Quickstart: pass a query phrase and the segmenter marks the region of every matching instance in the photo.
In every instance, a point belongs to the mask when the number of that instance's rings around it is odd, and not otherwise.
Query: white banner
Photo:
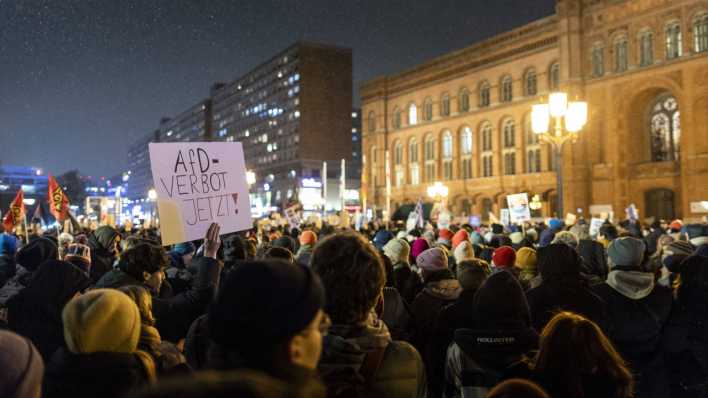
[[[162,245],[169,245],[203,238],[210,224],[215,221],[220,224],[222,234],[245,230],[252,227],[248,189],[243,151],[241,143],[233,142],[187,142],[183,143],[149,143],[149,151],[154,187],[157,193],[157,202],[160,218]]]

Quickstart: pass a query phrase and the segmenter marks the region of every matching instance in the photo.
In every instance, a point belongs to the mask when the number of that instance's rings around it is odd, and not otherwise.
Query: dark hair
[[[538,385],[528,380],[522,379],[509,379],[495,386],[486,396],[486,398],[550,398],[550,396]]]
[[[321,277],[327,296],[327,301],[325,309],[335,324],[354,324],[363,322],[374,307],[385,283],[385,271],[381,257],[374,247],[361,236],[351,232],[344,232],[329,236],[316,245],[311,258],[311,268]]]
[[[597,324],[580,315],[570,312],[561,312],[552,318],[542,332],[540,342],[540,348],[535,360],[534,371],[540,378],[556,388],[548,388],[554,396],[584,397],[583,381],[584,376],[599,373],[614,385],[615,391],[614,398],[623,398],[633,396],[633,377],[625,362],[609,340],[604,334]]]
[[[464,290],[477,290],[483,284],[490,272],[489,264],[483,260],[479,259],[468,259],[457,264],[457,278]]]
[[[274,246],[267,248],[263,254],[262,259],[282,259],[292,264],[295,264],[295,257],[293,253],[288,249],[284,247]]]
[[[146,243],[139,243],[132,248],[123,252],[118,263],[118,267],[127,274],[140,281],[144,280],[143,272],[146,272],[151,274],[165,268],[169,265],[169,259],[166,252],[162,247]]]
[[[618,238],[619,234],[617,229],[614,225],[606,223],[601,226],[598,233],[608,239],[610,241]]]

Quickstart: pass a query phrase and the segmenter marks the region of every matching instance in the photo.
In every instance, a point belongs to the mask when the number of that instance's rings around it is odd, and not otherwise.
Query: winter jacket
[[[296,254],[295,257],[298,264],[309,267],[310,263],[310,259],[312,255],[313,247],[312,245],[301,245]]]
[[[449,270],[440,270],[429,276],[423,291],[416,297],[411,308],[415,326],[413,344],[420,353],[427,369],[431,369],[434,365],[435,356],[432,347],[437,320],[443,308],[457,300],[462,291],[459,281],[453,277]],[[433,396],[438,395],[439,390],[442,386],[442,380],[431,375],[428,379],[428,389]]]
[[[318,367],[319,373],[328,391],[328,397],[344,396],[405,398],[414,397],[425,397],[425,371],[420,355],[411,345],[405,342],[391,340],[387,327],[373,313],[364,325],[333,325],[323,340],[323,351]],[[366,374],[372,374],[367,380]]]
[[[385,287],[383,292],[384,296],[384,301],[383,312],[381,318],[389,329],[393,340],[400,340],[409,341],[411,332],[413,325],[410,311],[398,292],[397,289],[390,287]]]
[[[412,270],[411,266],[406,263],[398,263],[394,265],[394,270],[393,272],[396,286],[401,296],[408,305],[412,304],[416,296],[420,293],[423,288],[423,282],[420,276]]]
[[[663,342],[664,356],[668,379],[672,397],[689,398],[708,397],[708,313],[698,313],[680,304],[675,305],[664,329]]]
[[[88,237],[88,245],[91,250],[91,266],[90,275],[92,283],[96,284],[102,276],[113,269],[113,265],[115,260],[115,254],[113,251],[114,243],[118,236],[118,232],[113,228],[109,226],[101,226]]]
[[[190,327],[186,336],[184,346],[184,352],[187,362],[191,369],[196,371],[206,369],[208,361],[208,352],[210,344],[208,314],[204,314],[197,318]]]
[[[218,284],[220,268],[216,260],[205,257],[198,257],[193,260],[193,265],[198,270],[190,289],[167,299],[153,296],[153,310],[157,323],[157,329],[164,340],[175,342],[185,337],[192,322],[198,317],[206,312],[207,308],[213,297]],[[116,288],[128,285],[142,285],[144,284],[119,269],[115,269],[107,273],[95,286],[99,288]]]
[[[61,347],[46,365],[43,387],[43,398],[61,397],[82,398],[120,398],[132,391],[143,386],[148,382],[149,376],[144,363],[137,354],[131,353],[98,352],[87,354],[74,354]]]
[[[16,264],[15,273],[0,289],[0,307],[5,307],[10,298],[14,297],[28,285],[32,277],[33,273],[29,271],[25,268],[18,264]]]
[[[636,389],[638,397],[664,397],[668,395],[661,345],[661,334],[671,311],[672,301],[671,291],[661,286],[654,286],[654,274],[619,269],[615,267],[608,275],[607,282],[592,287],[593,291],[606,303],[608,319],[607,334],[625,360],[636,375]]]

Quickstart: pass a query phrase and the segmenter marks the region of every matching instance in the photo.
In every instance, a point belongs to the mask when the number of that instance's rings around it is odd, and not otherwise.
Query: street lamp
[[[579,131],[584,127],[587,121],[588,107],[587,101],[568,101],[568,95],[563,92],[555,92],[550,94],[548,103],[532,105],[532,130],[543,140],[551,144],[554,151],[556,167],[557,216],[562,218],[563,214],[562,162],[562,150],[565,143],[569,141],[575,142]],[[551,132],[551,119],[554,119],[554,124]]]
[[[249,187],[254,184],[255,184],[256,180],[256,176],[255,172],[248,170],[250,171],[246,171],[246,180]]]
[[[447,197],[449,193],[448,187],[444,185],[440,182],[435,182],[434,184],[427,187],[427,193],[429,197],[435,200],[436,204],[440,207],[438,211],[441,211],[446,207],[444,202]]]

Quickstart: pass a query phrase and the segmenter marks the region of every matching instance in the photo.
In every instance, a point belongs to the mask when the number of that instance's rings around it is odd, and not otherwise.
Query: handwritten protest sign
[[[509,208],[510,214],[510,218],[511,222],[515,223],[519,223],[531,220],[531,216],[529,207],[528,194],[526,193],[521,193],[519,194],[507,195],[507,203]]]
[[[160,227],[163,246],[203,238],[211,222],[219,223],[223,234],[251,228],[251,215],[242,143],[232,142],[185,142],[183,143],[149,143],[149,151],[154,187],[157,193],[157,202],[160,219]]]
[[[589,232],[590,236],[594,237],[598,235],[600,229],[604,222],[604,220],[599,218],[592,218],[590,223]]]

